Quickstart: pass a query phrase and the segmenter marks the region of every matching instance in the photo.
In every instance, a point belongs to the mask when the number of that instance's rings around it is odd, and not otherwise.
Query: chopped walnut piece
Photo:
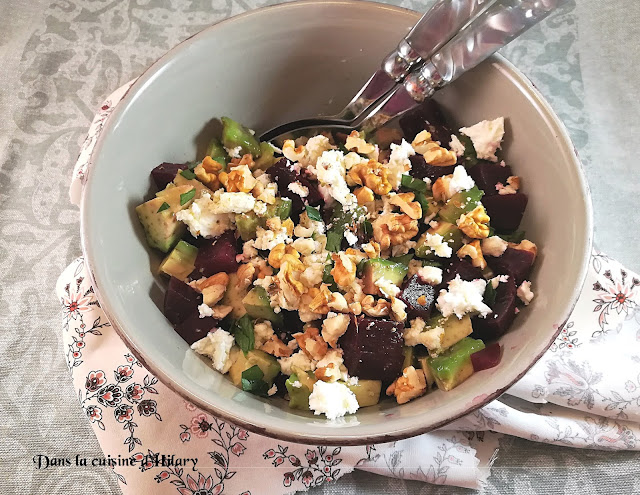
[[[313,326],[308,326],[303,334],[300,332],[293,335],[301,350],[310,358],[317,361],[323,358],[327,352],[328,348],[327,344],[320,335],[319,329]]]
[[[236,273],[238,284],[244,288],[249,287],[252,283],[256,275],[256,271],[255,266],[251,263],[246,263],[240,265]]]
[[[457,252],[457,256],[460,258],[464,258],[466,256],[470,256],[472,265],[481,269],[484,269],[487,265],[482,252],[480,241],[477,239],[467,244],[462,246]]]
[[[337,292],[332,292],[330,298],[328,302],[328,306],[331,310],[343,313],[348,312],[349,308],[348,309],[348,304],[345,298],[341,293]]]
[[[428,131],[423,130],[413,140],[412,145],[415,151],[423,156],[426,162],[431,165],[438,166],[447,166],[454,165],[457,161],[457,157],[456,153],[440,146],[437,142],[433,141],[431,135]]]
[[[229,277],[227,273],[221,272],[208,277],[204,277],[197,280],[193,281],[189,284],[192,288],[201,292],[207,287],[218,285],[222,285],[227,286],[229,282]]]
[[[409,193],[402,193],[396,194],[390,197],[389,203],[400,208],[401,211],[406,214],[412,219],[416,220],[422,218],[422,207],[418,201],[414,201],[416,194],[408,192]]]
[[[507,243],[509,247],[515,249],[523,250],[531,252],[534,256],[534,261],[537,254],[537,245],[528,240],[524,239],[520,243],[516,244],[511,242]]]
[[[332,348],[336,348],[338,339],[347,331],[350,321],[350,316],[347,314],[333,314],[333,313],[324,320],[322,330],[322,337]]]
[[[239,192],[248,193],[252,191],[257,182],[247,165],[238,165],[229,172],[227,173],[221,172],[218,177],[221,183],[224,185],[228,192]]]
[[[427,389],[426,380],[423,370],[416,370],[412,365],[403,370],[403,374],[393,383],[387,388],[386,393],[388,396],[395,395],[398,404],[403,404],[426,393]]]
[[[364,205],[373,202],[375,198],[373,191],[368,187],[364,186],[354,190],[354,194],[356,197],[358,205]]]
[[[358,132],[354,130],[346,139],[345,148],[350,151],[355,149],[356,152],[367,155],[373,153],[375,150],[375,145],[368,143],[362,138]]]
[[[315,313],[322,314],[327,314],[330,309],[328,304],[331,297],[331,293],[325,283],[323,284],[319,288],[313,287],[309,289],[303,298],[303,303],[306,302],[310,310]]]
[[[294,247],[290,245],[285,245],[284,243],[280,243],[273,248],[270,252],[268,257],[268,261],[270,265],[274,268],[279,269],[281,266],[283,258],[287,255],[293,256],[294,258],[298,260],[300,259],[300,255]]]
[[[353,302],[349,304],[349,312],[357,316],[361,314],[362,312],[362,306],[360,302]]]
[[[372,259],[380,257],[381,248],[379,243],[375,241],[370,241],[370,242],[362,245],[361,247],[364,252],[367,256]]]
[[[221,305],[217,305],[211,308],[212,311],[211,316],[216,319],[221,320],[225,318],[233,310],[233,306]]]
[[[502,187],[496,186],[497,191],[498,190],[499,195],[515,194],[518,190],[520,186],[520,178],[517,176],[509,176],[507,179],[507,186],[502,185]]]
[[[391,191],[392,187],[388,178],[388,169],[377,161],[373,160],[369,160],[368,162],[364,162],[354,165],[349,171],[347,175],[348,180],[354,185],[366,186],[378,195],[386,195]]]
[[[398,245],[410,240],[418,234],[418,222],[405,214],[386,213],[379,216],[372,223],[374,239],[379,243],[382,250],[387,250],[391,246]]]
[[[379,299],[376,301],[372,295],[367,295],[361,302],[362,309],[365,314],[372,317],[377,317],[388,316],[390,311],[390,302],[383,299]]]
[[[488,224],[490,219],[482,205],[478,205],[475,209],[468,213],[461,215],[457,222],[458,228],[467,236],[475,239],[488,238],[490,230]]]
[[[332,254],[332,258],[334,261],[334,266],[330,272],[338,286],[343,287],[350,287],[353,283],[355,279],[357,266],[351,258],[351,257],[346,254],[341,253]]]
[[[283,144],[282,149],[283,155],[289,160],[293,162],[298,162],[304,159],[306,155],[306,149],[304,145],[299,145],[297,148],[293,140],[286,140]]]
[[[270,339],[261,346],[260,349],[261,350],[276,357],[288,357],[292,355],[293,349],[283,343],[281,339],[275,334],[270,337]]]

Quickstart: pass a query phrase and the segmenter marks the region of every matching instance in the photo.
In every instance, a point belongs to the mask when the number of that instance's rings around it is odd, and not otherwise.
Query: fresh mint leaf
[[[167,202],[163,202],[162,204],[157,211],[157,213],[159,213],[170,208],[170,206]]]
[[[185,169],[180,172],[180,174],[184,177],[189,180],[195,179],[196,177],[195,173],[190,169]]]
[[[465,161],[468,169],[477,164],[478,160],[476,151],[472,141],[469,137],[461,133],[459,137],[460,142],[464,145],[465,151],[464,149],[463,157]]]
[[[495,302],[497,293],[492,284],[491,281],[488,281],[485,290],[483,297],[484,303],[491,307]]]
[[[230,330],[230,333],[234,335],[236,342],[240,348],[245,354],[254,349],[255,341],[253,324],[250,316],[246,314],[235,321]]]
[[[306,211],[309,218],[310,219],[314,221],[322,221],[322,218],[320,213],[318,209],[312,206],[306,206]]]
[[[263,380],[264,374],[260,368],[256,364],[250,368],[242,372],[241,381],[242,389],[245,391],[259,396],[266,397],[268,394],[269,385]]]
[[[498,234],[499,237],[508,242],[519,243],[525,238],[525,231],[518,230],[507,234]]]
[[[180,205],[183,206],[190,201],[195,197],[196,189],[194,188],[180,195]]]
[[[418,192],[423,193],[427,193],[427,185],[425,181],[419,179],[415,179],[409,175],[402,175],[401,180],[401,185],[408,189]]]

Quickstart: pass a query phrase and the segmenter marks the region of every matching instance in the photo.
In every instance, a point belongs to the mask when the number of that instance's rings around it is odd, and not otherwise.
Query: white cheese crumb
[[[517,295],[524,304],[528,306],[534,297],[534,293],[531,290],[531,282],[524,280],[517,290]]]
[[[498,236],[492,236],[482,240],[482,253],[486,256],[498,257],[502,255],[508,247],[508,243]]]
[[[424,245],[429,248],[429,252],[433,251],[437,256],[447,258],[452,255],[452,248],[444,239],[440,234],[432,234],[427,232],[426,234],[425,232]]]
[[[307,155],[302,164],[304,166],[315,166],[318,159],[324,152],[332,149],[333,147],[330,143],[328,138],[323,135],[316,135],[316,136],[309,138],[305,146],[307,153]]]
[[[442,281],[442,275],[443,273],[441,268],[430,266],[424,266],[417,271],[418,275],[421,280],[431,285],[439,285]]]
[[[478,313],[483,317],[485,317],[492,312],[491,308],[484,304],[483,297],[487,282],[482,279],[477,279],[473,281],[463,281],[458,274],[455,279],[451,280],[448,284],[448,290],[441,290],[437,300],[436,306],[445,318],[454,314],[460,319],[466,314],[471,312]]]
[[[233,148],[229,148],[225,147],[225,149],[230,158],[241,158],[240,154],[242,149],[241,145]]]
[[[343,363],[342,350],[330,349],[325,355],[316,365],[316,369],[324,368],[324,376],[328,379],[324,381],[336,381],[342,378],[342,373],[341,368],[344,368]]]
[[[265,214],[267,210],[267,204],[261,201],[256,201],[253,210],[256,214],[261,216]]]
[[[270,321],[263,321],[254,325],[254,348],[259,349],[275,334]]]
[[[207,238],[212,238],[220,235],[233,226],[232,216],[222,212],[214,211],[214,203],[207,192],[203,192],[202,197],[196,200],[187,209],[176,212],[176,219],[185,223],[191,234],[195,237],[201,236]]]
[[[499,283],[505,283],[508,281],[509,277],[508,275],[500,275],[490,279],[491,284],[494,289],[497,289]]]
[[[348,244],[352,246],[356,244],[358,240],[358,237],[352,232],[348,230],[346,230],[344,234],[345,239],[347,240]]]
[[[274,383],[271,388],[267,391],[267,395],[270,396],[272,396],[276,394],[278,389],[275,383]]]
[[[234,337],[223,329],[218,329],[210,333],[205,337],[193,343],[190,347],[197,353],[208,357],[212,360],[214,368],[223,374],[227,372],[232,364],[229,355],[234,342]]]
[[[286,375],[292,375],[291,367],[295,366],[299,368],[303,371],[313,371],[316,367],[316,363],[308,358],[301,350],[291,356],[278,359],[279,365],[280,363],[282,373]]]
[[[216,214],[227,213],[244,213],[253,210],[255,203],[255,199],[250,193],[236,192],[223,192],[219,190],[214,193],[210,207],[211,212]]]
[[[301,382],[297,380],[291,384],[293,388],[301,388],[302,386]]]
[[[198,306],[199,316],[199,318],[203,318],[213,316],[213,312],[212,308],[208,306],[209,305],[203,303]]]
[[[377,280],[376,279],[375,284],[380,290],[385,297],[393,297],[397,296],[400,292],[400,288],[394,284],[390,280],[383,278],[381,278]]]
[[[296,181],[297,182],[290,183],[288,186],[288,190],[296,194],[302,198],[308,197],[309,193],[309,189],[308,187],[301,184],[300,182]]]
[[[280,229],[277,233],[269,229],[265,229],[261,227],[257,227],[256,232],[256,238],[253,244],[254,247],[259,250],[270,250],[280,243],[290,244],[293,240],[287,235],[286,228]]]
[[[352,194],[345,180],[345,169],[343,164],[344,154],[338,150],[330,150],[324,152],[317,160],[315,167],[315,172],[321,187],[326,190],[331,197],[339,202],[348,209],[357,207],[357,200],[354,194]]]
[[[464,127],[459,130],[469,137],[473,144],[478,158],[496,162],[497,158],[495,155],[496,150],[500,148],[504,133],[504,118],[500,117],[491,121],[484,120],[470,127]]]
[[[411,162],[408,158],[416,154],[416,153],[412,145],[403,139],[400,145],[393,143],[390,145],[391,151],[389,162],[386,167],[388,171],[388,180],[395,191],[400,187],[402,174],[403,175],[411,169]]]
[[[324,382],[319,380],[314,385],[313,390],[309,397],[309,408],[313,410],[315,415],[325,414],[326,418],[332,420],[343,416],[346,414],[353,414],[358,410],[359,406],[355,394],[345,385],[339,382]]]
[[[466,191],[474,187],[475,183],[473,179],[467,174],[465,167],[459,165],[455,167],[451,180],[450,179],[448,186],[448,196],[450,197],[457,193],[462,191]]]
[[[409,327],[405,327],[403,333],[405,345],[410,346],[415,346],[421,344],[428,348],[430,351],[434,352],[440,349],[442,335],[444,334],[444,329],[439,326],[425,330],[426,324],[423,319],[418,317],[411,321],[411,325]]]
[[[451,135],[451,140],[449,144],[450,149],[454,152],[455,152],[457,156],[461,156],[463,155],[465,150],[465,146],[463,144],[456,135]]]

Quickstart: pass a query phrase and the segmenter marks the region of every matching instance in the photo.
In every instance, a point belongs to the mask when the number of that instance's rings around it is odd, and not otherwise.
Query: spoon
[[[398,45],[397,49],[384,59],[381,67],[338,115],[309,118],[282,124],[262,134],[259,139],[281,146],[284,140],[294,138],[311,130],[334,131],[349,133],[354,130],[370,134],[391,120],[414,108],[445,86],[476,66],[505,45],[545,18],[565,0],[438,0]]]

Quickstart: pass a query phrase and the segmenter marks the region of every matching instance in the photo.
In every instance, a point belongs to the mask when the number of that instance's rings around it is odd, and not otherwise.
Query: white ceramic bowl
[[[412,436],[436,428],[477,408],[501,394],[530,368],[551,343],[568,317],[582,286],[591,245],[592,217],[589,193],[580,165],[566,131],[547,103],[526,78],[500,56],[489,60],[436,96],[460,126],[499,116],[507,117],[505,151],[508,162],[521,177],[530,201],[522,224],[528,236],[541,249],[532,278],[536,298],[518,317],[510,332],[501,339],[505,354],[499,367],[478,373],[449,393],[436,391],[400,407],[390,400],[333,423],[322,417],[291,411],[283,399],[262,399],[239,390],[200,359],[174,331],[161,312],[162,284],[152,273],[160,258],[146,247],[134,209],[150,191],[149,171],[160,162],[183,162],[194,158],[197,139],[207,133],[209,120],[227,114],[261,132],[278,123],[315,114],[331,114],[339,110],[377,67],[382,58],[420,17],[417,13],[389,6],[357,1],[304,1],[252,11],[210,27],[171,50],[140,77],[111,116],[97,144],[83,198],[82,213],[83,246],[97,293],[111,323],[134,353],[165,384],[201,408],[251,430],[287,440],[340,445],[380,442]]]

